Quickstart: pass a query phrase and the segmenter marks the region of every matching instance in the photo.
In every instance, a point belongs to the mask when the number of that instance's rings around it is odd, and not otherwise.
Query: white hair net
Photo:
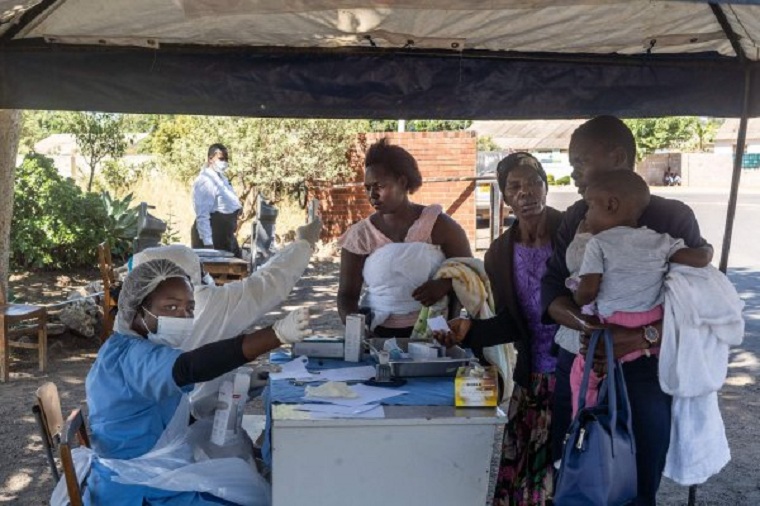
[[[165,246],[149,248],[135,254],[132,260],[132,268],[151,260],[160,259],[166,259],[172,261],[180,267],[189,275],[191,280],[194,285],[202,285],[200,258],[192,249],[184,245],[178,244]]]
[[[117,332],[130,334],[135,333],[129,329],[138,309],[148,295],[152,293],[162,281],[172,278],[180,278],[189,279],[188,274],[172,261],[165,259],[157,259],[143,263],[135,268],[126,276],[119,295],[117,319],[114,327]]]

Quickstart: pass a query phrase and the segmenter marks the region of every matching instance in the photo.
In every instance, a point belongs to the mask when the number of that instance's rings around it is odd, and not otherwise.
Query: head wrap
[[[497,175],[497,179],[501,192],[504,193],[508,173],[521,166],[527,166],[533,168],[546,185],[548,184],[548,178],[539,160],[529,153],[525,152],[515,152],[502,159],[498,164],[496,169]]]

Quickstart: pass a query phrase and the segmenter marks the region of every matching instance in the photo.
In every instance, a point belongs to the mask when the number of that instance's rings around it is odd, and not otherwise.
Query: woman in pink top
[[[370,310],[370,325],[375,335],[403,337],[410,335],[422,305],[430,306],[451,291],[451,279],[431,280],[444,259],[454,257],[472,257],[469,242],[461,226],[443,212],[440,205],[423,206],[410,201],[408,196],[422,186],[422,179],[415,158],[400,146],[390,145],[385,138],[368,148],[365,159],[365,187],[369,200],[375,211],[371,216],[351,226],[338,242],[342,249],[338,302],[338,310],[343,323],[348,314],[359,312],[360,306]],[[366,290],[362,295],[362,288],[366,283]]]

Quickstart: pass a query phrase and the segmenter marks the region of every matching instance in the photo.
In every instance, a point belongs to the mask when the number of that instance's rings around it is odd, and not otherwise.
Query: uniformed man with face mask
[[[230,251],[239,259],[242,255],[241,250],[236,238],[237,222],[242,206],[225,173],[229,165],[228,149],[221,144],[213,144],[209,147],[207,161],[202,167],[199,175],[194,182],[192,195],[196,218],[191,231],[192,248],[206,248]]]

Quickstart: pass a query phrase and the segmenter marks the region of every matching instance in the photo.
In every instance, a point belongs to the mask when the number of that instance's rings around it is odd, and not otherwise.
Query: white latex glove
[[[316,217],[312,222],[297,228],[296,233],[296,239],[302,239],[308,241],[313,248],[319,239],[322,228],[322,222],[320,217]]]
[[[309,313],[308,308],[302,307],[291,312],[284,318],[275,322],[272,327],[278,339],[284,344],[292,344],[301,341],[313,333],[309,328]]]

